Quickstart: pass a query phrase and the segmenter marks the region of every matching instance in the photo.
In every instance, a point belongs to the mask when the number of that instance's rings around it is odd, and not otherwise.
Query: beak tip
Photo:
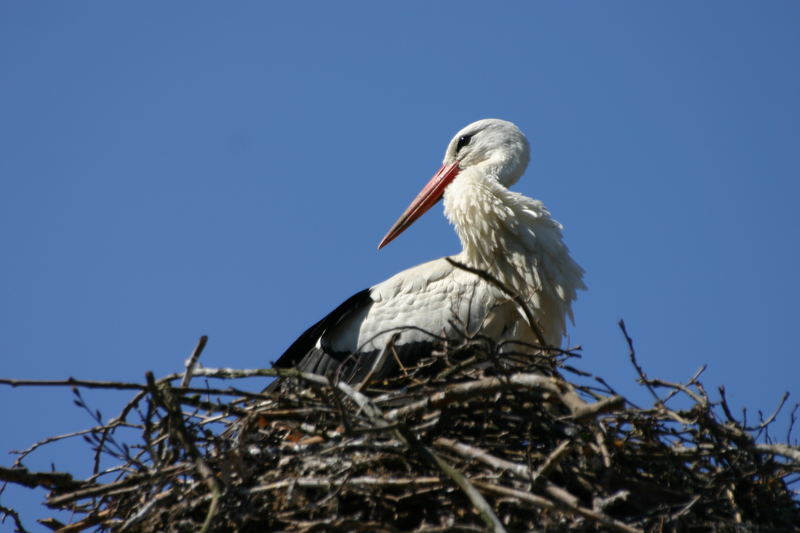
[[[455,177],[459,172],[458,161],[449,165],[443,165],[413,201],[391,228],[378,245],[378,251],[392,241],[398,236],[418,218],[440,200],[446,187]]]

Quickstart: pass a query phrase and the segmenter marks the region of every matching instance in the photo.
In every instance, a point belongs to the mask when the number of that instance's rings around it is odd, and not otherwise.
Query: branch
[[[179,404],[175,400],[169,382],[162,383],[160,387],[156,385],[155,379],[152,372],[146,372],[148,387],[155,402],[167,411],[170,422],[170,431],[194,461],[196,469],[207,485],[212,496],[206,518],[199,533],[206,533],[210,529],[213,518],[216,513],[221,492],[213,472],[200,454],[193,441],[190,437],[184,423]]]
[[[455,260],[450,257],[444,257],[448,262],[455,267],[474,274],[486,281],[494,285],[508,296],[519,306],[523,313],[538,341],[543,349],[549,349],[550,347],[546,341],[540,327],[539,326],[527,304],[519,295],[486,271],[468,266]]]
[[[64,380],[34,380],[14,379],[0,378],[0,385],[8,385],[12,387],[29,386],[43,386],[47,387],[58,386],[81,387],[87,388],[104,389],[137,390],[145,390],[145,386],[140,384],[109,381],[101,381],[81,380],[70,377]]]
[[[82,483],[80,488],[71,492],[49,497],[46,502],[49,507],[56,508],[84,499],[136,490],[140,490],[140,484],[144,481],[154,480],[188,472],[191,466],[189,463],[179,463],[171,466],[162,468],[157,471],[134,473],[118,481],[106,484],[88,485]]]
[[[16,533],[30,533],[24,527],[18,514],[16,511],[10,508],[0,505],[0,513],[6,516],[10,516],[14,522],[16,529]]]
[[[489,504],[464,475],[426,446],[419,442],[415,436],[406,428],[402,425],[394,431],[397,436],[427,461],[437,467],[458,485],[478,512],[486,525],[495,533],[505,533],[506,531]],[[364,410],[374,424],[381,428],[389,425],[387,418],[368,398],[345,383],[339,382],[336,386],[356,401],[360,408]]]
[[[208,338],[206,335],[202,335],[199,340],[191,355],[187,360],[185,366],[185,372],[180,384],[181,387],[187,387],[193,376],[194,371],[200,356],[207,342]]]
[[[618,324],[623,334],[629,349],[629,358],[640,378],[640,382],[644,384],[654,398],[657,404],[661,404],[662,400],[657,394],[649,382],[649,380],[640,365],[638,364],[632,338],[629,335],[626,328],[624,320],[620,320]]]
[[[31,472],[25,468],[12,468],[0,467],[0,480],[19,484],[31,488],[42,487],[50,489],[67,490],[82,486],[83,483],[75,480],[69,473],[59,472]]]
[[[447,386],[444,391],[434,394],[424,399],[393,410],[386,413],[386,419],[393,420],[431,408],[438,408],[451,403],[502,390],[508,387],[527,389],[543,389],[557,395],[563,404],[570,409],[574,416],[578,415],[582,417],[587,413],[604,409],[624,401],[620,398],[613,397],[596,408],[594,404],[586,404],[572,389],[570,385],[558,378],[536,374],[519,373],[504,377],[490,377]]]
[[[782,444],[757,444],[755,448],[762,452],[778,455],[794,460],[797,463],[794,465],[795,469],[800,469],[800,447],[796,447]]]
[[[556,506],[566,509],[605,526],[611,530],[623,533],[643,533],[643,530],[632,527],[607,516],[603,513],[591,510],[572,503],[567,499],[558,499],[554,502],[533,494],[484,482],[476,481],[475,485],[484,490],[502,495],[516,498],[544,508],[553,508]]]

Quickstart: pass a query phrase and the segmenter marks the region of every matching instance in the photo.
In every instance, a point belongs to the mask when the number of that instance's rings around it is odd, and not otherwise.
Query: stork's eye
[[[456,153],[458,153],[462,148],[470,143],[472,136],[470,135],[464,135],[459,138],[456,148]]]

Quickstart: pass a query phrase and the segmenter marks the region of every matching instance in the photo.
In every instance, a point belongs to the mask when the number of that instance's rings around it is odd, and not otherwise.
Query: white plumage
[[[520,178],[529,161],[529,145],[516,125],[499,119],[485,119],[470,124],[456,134],[447,147],[442,167],[382,240],[379,248],[389,243],[443,196],[445,215],[454,226],[462,244],[463,250],[451,259],[488,273],[525,300],[548,345],[559,346],[566,332],[566,317],[572,318],[571,306],[578,290],[586,289],[582,281],[583,270],[575,263],[562,239],[561,228],[541,202],[507,189]],[[456,267],[443,258],[405,270],[365,291],[359,292],[302,334],[275,364],[279,367],[297,366],[301,369],[357,383],[368,375],[378,378],[398,371],[394,357],[377,358],[393,335],[400,333],[393,344],[404,364],[410,364],[442,339],[461,340],[466,335],[482,334],[498,341],[518,341],[537,345],[537,337],[524,314],[504,291],[475,274]]]

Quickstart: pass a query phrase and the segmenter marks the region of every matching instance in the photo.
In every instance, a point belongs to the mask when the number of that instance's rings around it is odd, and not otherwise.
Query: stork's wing
[[[331,312],[300,335],[272,366],[279,368],[289,368],[296,367],[303,371],[315,372],[320,365],[320,361],[314,360],[327,355],[324,351],[320,350],[317,346],[326,331],[333,328],[353,314],[362,311],[373,303],[370,294],[371,289],[364,289],[350,297]]]
[[[331,312],[301,334],[273,364],[275,368],[296,368],[302,371],[325,375],[329,373],[330,369],[338,367],[341,363],[340,359],[346,357],[346,353],[339,354],[322,349],[320,345],[326,332],[339,324],[354,313],[362,312],[372,304],[370,293],[371,289],[364,289],[348,298]],[[276,390],[282,380],[279,378],[272,382],[264,391],[268,392]]]
[[[453,291],[439,285],[453,268],[443,260],[436,260],[404,271],[382,283],[354,294],[326,316],[302,333],[274,364],[275,368],[293,368],[351,382],[357,382],[373,372],[372,368],[380,352],[395,333],[409,327],[397,351],[404,360],[413,360],[417,352],[425,353],[432,339],[447,323],[450,313],[447,295]],[[377,379],[392,371],[396,364],[393,358],[373,370]],[[431,325],[425,319],[429,313],[442,316]],[[421,329],[428,329],[434,333],[425,334]],[[275,390],[277,382],[267,390]]]
[[[444,259],[438,259],[403,271],[371,288],[355,294],[302,334],[273,365],[278,368],[295,368],[350,383],[359,383],[368,377],[382,379],[397,372],[400,366],[412,367],[420,358],[430,354],[433,347],[449,340],[457,342],[477,333],[501,340],[507,337],[519,317],[515,306],[506,296],[473,273],[458,269]],[[514,338],[519,340],[522,336],[514,334]],[[389,345],[392,351],[384,353]]]

